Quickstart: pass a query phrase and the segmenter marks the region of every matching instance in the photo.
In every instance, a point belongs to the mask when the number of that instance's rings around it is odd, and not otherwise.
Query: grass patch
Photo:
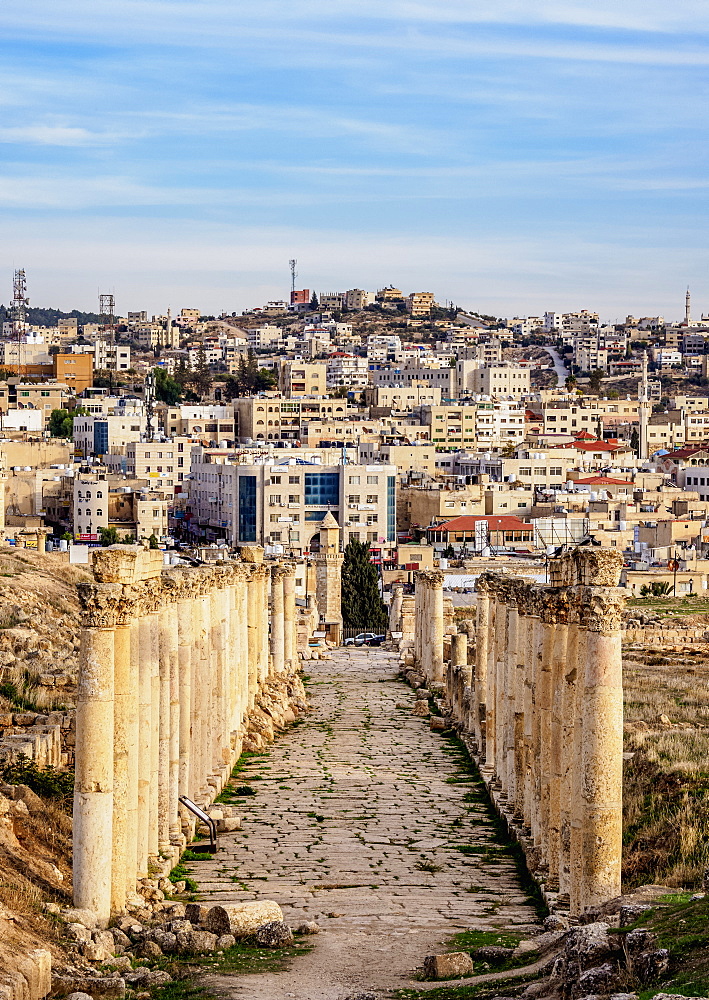
[[[194,851],[190,849],[186,849],[181,855],[180,862],[199,861],[203,861],[208,860],[214,857],[211,853]]]
[[[186,890],[193,893],[198,891],[197,883],[193,880],[181,862],[172,869],[167,878],[173,883],[184,881],[186,885]],[[183,852],[182,859],[184,859],[184,854],[188,852]]]

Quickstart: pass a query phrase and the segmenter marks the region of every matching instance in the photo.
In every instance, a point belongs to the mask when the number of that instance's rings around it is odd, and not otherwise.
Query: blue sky
[[[118,310],[197,306],[206,312],[239,309],[288,293],[288,258],[299,258],[299,285],[325,291],[393,284],[497,315],[533,314],[548,309],[594,308],[611,322],[631,313],[681,318],[686,284],[692,288],[694,312],[709,312],[708,133],[709,5],[703,2],[503,0],[189,0],[37,0],[2,5],[3,58],[0,68],[0,302],[9,300],[13,267],[25,266],[33,304],[95,309],[98,291],[115,291]]]

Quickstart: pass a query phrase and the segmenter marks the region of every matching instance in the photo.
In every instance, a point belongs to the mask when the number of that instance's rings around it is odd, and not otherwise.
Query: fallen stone
[[[568,929],[569,925],[568,918],[553,913],[544,918],[543,925],[545,931],[564,931]]]
[[[99,997],[103,1000],[123,1000],[126,992],[126,979],[118,976],[99,977],[75,973],[68,974],[52,974],[52,995],[59,997],[66,997],[74,993],[87,994],[95,1000]]]
[[[181,954],[190,953],[204,953],[216,950],[217,935],[205,930],[194,930],[186,932],[181,932],[176,935],[176,951]]]
[[[262,946],[272,948],[284,947],[292,944],[294,939],[292,931],[288,924],[281,920],[274,920],[265,923],[258,927],[254,936],[256,943]]]
[[[113,953],[112,949],[108,949],[102,944],[90,941],[81,944],[80,948],[82,954],[88,961],[95,962],[105,962],[112,957]]]
[[[165,930],[175,934],[182,932],[188,932],[193,929],[193,925],[188,919],[175,919],[177,920],[172,920],[165,925]]]
[[[161,928],[157,928],[151,932],[151,942],[158,946],[163,953],[170,954],[176,950],[176,934]],[[150,957],[145,954],[144,957]]]
[[[582,972],[578,978],[574,978],[568,985],[568,990],[571,997],[577,998],[593,994],[607,995],[611,993],[618,984],[618,971],[616,966],[610,963],[605,963],[601,965],[589,968]]]
[[[632,964],[633,970],[641,981],[650,981],[658,978],[668,971],[669,965],[669,953],[667,949],[659,949],[651,951],[645,952],[632,958]]]
[[[502,946],[491,945],[482,947],[475,949],[474,954],[475,958],[485,962],[499,963],[509,959],[513,956],[514,949]]]
[[[76,922],[67,924],[65,930],[65,934],[68,939],[78,943],[87,942],[91,940],[91,931],[83,924]]]
[[[114,956],[107,964],[111,970],[119,972],[126,972],[131,970],[132,966],[131,958],[125,954],[120,956]]]
[[[62,918],[69,923],[79,923],[88,928],[92,929],[96,927],[98,921],[97,914],[91,910],[85,909],[68,908],[61,911]]]
[[[609,936],[609,924],[602,922],[597,922],[573,928],[568,934],[565,947],[565,959],[567,968],[575,970],[581,970],[597,966],[610,955],[620,950],[621,944],[617,935]],[[600,992],[594,989],[587,989],[587,993]]]
[[[145,940],[140,946],[137,953],[140,957],[148,959],[155,959],[163,956],[163,952],[159,945],[154,940]]]
[[[217,833],[226,833],[241,829],[241,820],[237,817],[225,817],[216,821]]]
[[[429,705],[427,700],[419,700],[414,702],[412,709],[412,714],[419,717],[427,717],[429,714]]]
[[[549,931],[531,938],[521,941],[514,950],[512,958],[516,959],[525,958],[535,954],[543,954],[553,948],[564,938],[565,931]]]
[[[450,723],[445,717],[439,716],[431,716],[429,722],[431,730],[436,731],[444,731],[450,728]]]
[[[160,970],[152,970],[145,968],[134,970],[133,974],[127,974],[125,978],[126,982],[134,983],[138,983],[142,986],[146,986],[150,987],[157,986],[161,986],[172,981],[172,976],[167,972]],[[136,978],[136,973],[143,974]]]
[[[216,944],[217,950],[226,950],[235,946],[236,940],[234,936],[230,934],[225,934],[218,937]]]
[[[316,921],[304,921],[295,928],[295,933],[305,935],[310,935],[320,933],[320,928]]]
[[[182,903],[171,903],[165,911],[165,917],[171,920],[180,919],[184,919],[186,914],[186,906]]]
[[[465,952],[447,953],[439,955],[430,955],[425,957],[423,969],[426,978],[436,980],[453,978],[473,974],[473,963],[469,954]]]
[[[624,944],[626,949],[629,954],[634,955],[639,954],[645,951],[650,951],[654,946],[656,942],[656,935],[644,928],[638,928],[626,934],[624,940]]]
[[[619,911],[619,927],[625,927],[633,923],[645,912],[652,907],[646,904],[629,904],[621,907]]]
[[[82,992],[76,992],[69,994],[66,1000],[92,1000],[92,998],[89,994]]]
[[[185,905],[185,913],[184,915],[191,923],[196,925],[203,924],[210,910],[209,906],[199,903],[190,903]]]
[[[273,901],[266,900],[235,904],[231,904],[212,906],[208,911],[205,921],[205,928],[218,936],[225,934],[231,934],[238,939],[252,934],[262,925],[271,921],[283,921],[283,914],[279,905]]]
[[[131,946],[131,940],[125,932],[118,927],[112,927],[111,931],[116,945],[121,947],[128,948]]]

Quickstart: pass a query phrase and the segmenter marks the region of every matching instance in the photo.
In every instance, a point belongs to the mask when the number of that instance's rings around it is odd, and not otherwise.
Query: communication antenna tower
[[[24,268],[14,271],[13,288],[13,298],[11,306],[11,314],[13,326],[13,336],[17,345],[17,355],[18,375],[22,375],[24,367],[23,359],[24,353],[23,337],[26,332],[27,324],[27,312],[29,305],[27,294],[26,276]]]
[[[296,281],[297,273],[296,269],[297,261],[296,259],[290,259],[289,263],[291,274],[291,293],[294,293]]]
[[[104,336],[108,339],[110,344],[113,346],[115,342],[115,298],[113,293],[101,293],[99,296],[99,304],[100,320]]]
[[[152,370],[145,376],[144,389],[144,395],[146,415],[146,441],[153,441],[153,407],[155,396],[155,376]]]

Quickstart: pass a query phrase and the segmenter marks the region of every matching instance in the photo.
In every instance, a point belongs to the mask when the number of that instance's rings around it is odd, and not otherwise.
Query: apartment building
[[[350,289],[344,293],[345,309],[352,311],[358,311],[366,308],[375,302],[375,293],[366,291],[361,289]]]
[[[327,388],[327,369],[324,362],[285,361],[280,366],[279,383],[281,392],[288,398],[293,398],[301,396],[324,396]]]
[[[365,541],[383,554],[396,548],[396,470],[395,466],[346,464],[324,466],[296,458],[252,464],[234,464],[226,452],[212,453],[202,450],[193,455],[191,477],[188,488],[190,533],[194,536],[224,540],[234,546],[244,543],[281,546],[297,554],[307,551],[317,551],[321,522],[329,511],[340,525],[343,548],[352,539]]]
[[[145,417],[138,413],[127,413],[111,414],[92,413],[76,416],[73,425],[73,439],[75,454],[84,458],[105,456],[123,451],[129,443],[139,441],[146,431]]]
[[[411,384],[407,386],[395,386],[383,385],[369,386],[364,389],[364,401],[366,406],[370,408],[370,412],[380,410],[385,411],[407,411],[424,404],[437,405],[441,403],[441,389],[437,387],[431,387],[424,383],[422,384]],[[374,417],[379,414],[373,412]]]
[[[430,440],[440,450],[460,450],[466,448],[488,450],[494,450],[504,447],[515,446],[523,441],[525,436],[525,409],[519,401],[484,401],[462,402],[458,405],[423,406],[414,411],[423,425],[429,426]]]
[[[417,444],[385,443],[380,441],[360,442],[358,448],[358,460],[360,464],[369,465],[380,463],[397,467],[400,478],[412,472],[434,476],[436,471],[436,452],[432,444]]]
[[[54,382],[32,383],[10,378],[6,383],[0,383],[0,414],[5,415],[10,410],[39,410],[43,415],[43,423],[44,429],[48,429],[52,410],[66,408],[69,401],[73,396],[73,392],[66,384]]]
[[[52,358],[53,366],[53,378],[65,384],[77,395],[93,385],[93,356],[89,354],[56,353]]]
[[[329,356],[325,362],[327,374],[326,379],[327,389],[365,387],[369,381],[369,368],[367,359],[351,355],[344,352],[335,352]]]
[[[485,485],[466,486],[433,483],[422,486],[400,486],[398,508],[400,529],[407,532],[414,528],[423,528],[446,521],[456,516],[485,513]]]
[[[470,371],[469,380],[473,392],[499,398],[519,399],[530,394],[531,388],[529,368],[505,363],[486,365],[476,370]]]
[[[120,535],[140,540],[146,540],[154,535],[160,542],[168,537],[168,512],[170,501],[163,493],[150,489],[128,487],[112,482],[106,472],[95,472],[84,470],[74,477],[73,487],[72,518],[74,539],[78,542],[90,543],[99,541],[101,528],[116,528]]]
[[[171,492],[181,489],[183,481],[190,474],[191,449],[197,443],[188,437],[176,437],[166,441],[132,441],[126,444],[122,452],[109,454],[104,456],[105,465],[113,474],[125,476],[130,479],[147,480],[152,488]]]
[[[197,439],[212,447],[233,447],[236,439],[236,419],[233,404],[183,404],[178,406],[165,407],[162,413],[162,422],[165,434],[168,438],[174,436]]]
[[[414,318],[429,316],[435,303],[434,293],[430,292],[413,292],[406,297],[405,303],[407,312]]]
[[[236,425],[236,436],[239,442],[296,441],[300,440],[302,424],[317,419],[331,423],[343,421],[347,417],[363,412],[356,407],[350,407],[345,399],[321,399],[299,398],[288,400],[274,394],[234,399],[233,403]]]

